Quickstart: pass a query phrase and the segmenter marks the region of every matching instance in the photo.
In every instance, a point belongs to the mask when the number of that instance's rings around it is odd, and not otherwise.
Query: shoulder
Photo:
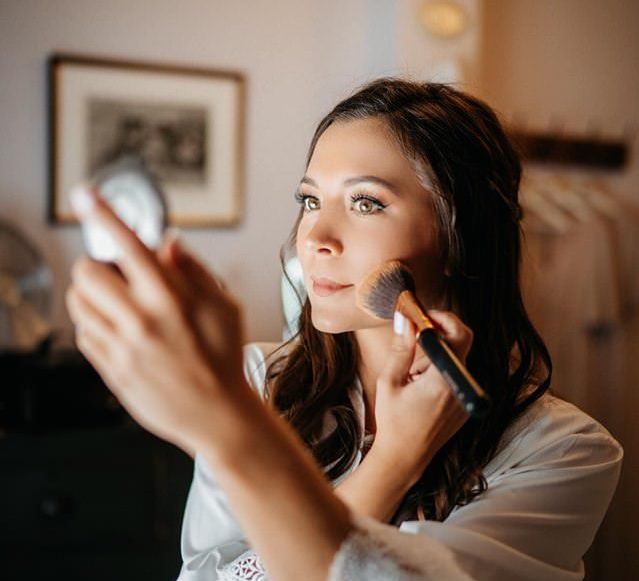
[[[486,477],[493,477],[515,466],[535,464],[543,460],[551,461],[560,457],[565,459],[569,456],[575,463],[584,462],[593,463],[597,462],[619,464],[623,456],[623,448],[604,426],[576,406],[550,393],[546,393],[535,402],[507,429],[502,438],[496,454],[486,467],[485,472]]]
[[[280,342],[254,342],[246,343],[243,347],[243,353],[244,375],[249,383],[263,398],[267,367],[280,356],[286,354],[289,350],[289,345],[284,341]]]

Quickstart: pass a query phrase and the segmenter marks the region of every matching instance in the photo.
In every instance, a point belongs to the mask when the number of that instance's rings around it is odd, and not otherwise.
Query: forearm
[[[258,398],[249,397],[240,407],[217,409],[215,415],[225,424],[223,436],[213,428],[205,443],[199,445],[198,450],[215,469],[218,482],[227,495],[231,507],[254,550],[259,554],[273,580],[315,579],[325,581],[334,556],[350,528],[349,512],[346,506],[333,492],[323,474],[290,426],[272,410],[262,405]]]
[[[421,473],[422,468],[412,464],[402,464],[373,445],[371,449],[357,468],[334,489],[336,493],[353,511],[376,519],[382,522],[388,522],[404,497]]]

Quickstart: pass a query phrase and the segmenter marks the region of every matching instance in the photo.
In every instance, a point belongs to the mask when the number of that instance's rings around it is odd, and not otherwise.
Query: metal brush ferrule
[[[425,329],[434,329],[435,327],[428,316],[426,315],[425,310],[415,295],[410,290],[404,290],[399,295],[397,299],[395,309],[408,318],[417,326],[418,333]]]

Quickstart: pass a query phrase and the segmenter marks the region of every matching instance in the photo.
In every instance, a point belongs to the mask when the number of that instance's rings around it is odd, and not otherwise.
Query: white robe
[[[623,453],[621,446],[599,423],[571,404],[547,393],[531,406],[506,432],[495,455],[483,471],[489,488],[466,506],[455,508],[444,522],[428,521],[405,521],[398,528],[362,515],[352,514],[354,529],[341,546],[332,563],[329,581],[367,580],[372,581],[431,579],[439,581],[449,579],[577,581],[584,578],[583,558],[606,511],[618,481]],[[268,579],[259,558],[251,549],[235,519],[224,492],[218,486],[211,468],[196,454],[194,475],[184,515],[181,545],[183,560],[179,581]],[[265,375],[265,358],[278,344],[250,343],[244,347],[245,375],[253,387],[262,394]],[[360,382],[352,400],[363,421],[364,407]],[[362,457],[360,450],[350,472],[356,468]]]

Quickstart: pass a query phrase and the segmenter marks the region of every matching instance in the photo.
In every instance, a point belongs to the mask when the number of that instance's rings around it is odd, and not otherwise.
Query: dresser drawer
[[[12,437],[10,442],[0,442],[0,464],[2,471],[0,482],[0,542],[3,548],[29,545],[43,548],[102,547],[124,548],[148,546],[179,534],[179,521],[166,513],[170,510],[179,514],[190,467],[181,464],[182,483],[178,501],[171,504],[171,491],[167,491],[167,476],[175,471],[170,467],[181,453],[139,429],[131,428],[78,431],[69,434]]]

